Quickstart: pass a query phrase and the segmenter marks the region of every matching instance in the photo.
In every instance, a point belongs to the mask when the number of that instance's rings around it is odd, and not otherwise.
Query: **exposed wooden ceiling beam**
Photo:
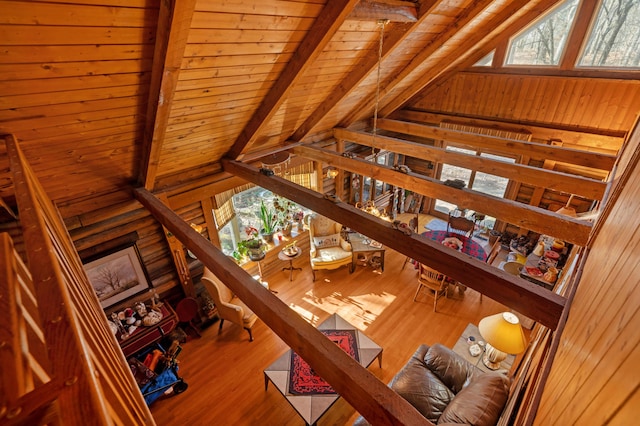
[[[155,218],[184,244],[270,328],[294,351],[304,358],[314,370],[332,385],[337,392],[372,423],[383,425],[399,425],[403,424],[432,425],[411,405],[382,382],[374,375],[328,339],[276,296],[257,282],[232,260],[193,229],[180,217],[149,192],[139,187],[135,192],[136,198],[152,213]]]
[[[417,123],[387,119],[378,119],[378,127],[382,129],[417,136],[460,143],[478,147],[497,150],[501,152],[519,155],[526,153],[529,157],[541,160],[551,160],[603,170],[611,171],[617,156],[595,152],[591,152],[559,146],[547,145],[532,142],[511,140],[490,136],[474,134]]]
[[[172,103],[174,96],[188,35],[195,6],[196,0],[161,1],[157,27],[152,74],[145,126],[139,176],[138,180],[145,188],[153,190]]]
[[[511,275],[470,256],[453,250],[417,234],[407,235],[392,228],[392,224],[368,214],[344,202],[335,202],[325,199],[323,195],[290,182],[277,176],[266,176],[256,168],[237,161],[223,160],[223,166],[225,170],[305,206],[322,215],[329,217],[427,265],[431,266],[443,273],[543,324],[553,329],[556,327],[565,303],[565,299],[537,285]],[[446,187],[449,191],[454,188]]]
[[[368,56],[360,61],[353,69],[353,70],[341,83],[309,116],[305,121],[294,133],[290,139],[296,141],[302,140],[322,119],[326,115],[342,100],[354,91],[359,85],[375,68],[378,62],[378,56]],[[417,28],[435,7],[440,4],[442,0],[430,0],[425,2],[421,7],[419,18],[416,22],[410,25],[406,25],[390,24],[383,45],[382,59],[384,59],[411,34],[413,29]]]
[[[348,18],[352,20],[376,20],[385,19],[394,22],[415,22],[417,19],[417,13],[416,4],[408,1],[388,0],[361,0],[351,13]]]
[[[277,111],[287,97],[297,81],[314,62],[335,34],[356,5],[360,0],[333,0],[328,2],[309,30],[306,36],[285,68],[265,97],[226,155],[229,158],[239,158],[246,146],[254,141],[256,136],[263,127]]]
[[[457,48],[454,54],[450,55],[451,61],[439,61],[437,65],[431,68],[420,76],[412,85],[394,94],[392,99],[385,99],[384,105],[380,110],[380,115],[385,117],[405,105],[409,104],[414,96],[419,93],[443,73],[451,75],[472,65],[486,55],[502,41],[508,39],[561,0],[540,0],[538,4],[531,6],[533,2],[525,0],[519,0],[512,2],[500,13],[484,25],[482,29],[477,31],[472,35],[467,36]],[[390,93],[385,87],[385,94]]]
[[[606,183],[597,180],[520,164],[514,164],[475,155],[464,154],[415,142],[411,142],[391,137],[378,135],[374,138],[371,133],[352,131],[340,128],[335,128],[334,135],[337,139],[353,141],[359,144],[433,162],[444,163],[475,170],[507,178],[514,181],[540,187],[566,192],[596,200],[602,200],[607,187]],[[505,145],[514,141],[504,139]],[[523,151],[521,155],[529,154]]]
[[[494,0],[482,0],[478,2],[473,2],[471,7],[464,12],[455,22],[443,31],[439,33],[437,37],[414,57],[407,66],[398,73],[395,73],[392,80],[381,84],[380,93],[380,104],[384,105],[384,96],[392,90],[397,85],[398,85],[413,72],[417,69],[435,53],[439,51],[445,43],[453,37],[463,28],[471,22],[483,12]],[[341,122],[341,125],[348,126],[360,119],[367,116],[373,108],[375,104],[375,96],[370,96],[362,99]],[[451,62],[442,60],[438,63],[447,65]],[[380,116],[384,116],[380,108]]]
[[[370,177],[432,198],[436,198],[495,217],[519,227],[555,237],[582,246],[586,245],[592,227],[590,223],[554,213],[546,210],[467,189],[459,189],[448,186],[437,180],[414,173],[401,173],[385,166],[361,159],[345,157],[329,150],[304,146],[300,146],[291,150],[297,155],[325,163],[338,168]]]

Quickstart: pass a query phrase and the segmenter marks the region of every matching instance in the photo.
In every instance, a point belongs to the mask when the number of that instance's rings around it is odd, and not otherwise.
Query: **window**
[[[568,0],[558,6],[548,14],[544,16],[533,26],[528,28],[510,42],[506,64],[511,65],[558,65],[567,41],[579,1],[575,0]]]
[[[638,68],[640,64],[640,2],[636,0],[603,0],[600,5],[599,11],[583,52],[578,62],[578,66],[585,67],[631,67]]]
[[[222,252],[227,255],[232,255],[237,246],[237,242],[247,238],[244,230],[248,227],[252,227],[259,230],[261,227],[261,222],[259,216],[260,207],[263,200],[268,208],[272,208],[276,195],[270,191],[261,187],[255,187],[255,186],[234,195],[218,209],[214,209],[214,217],[218,230]],[[312,211],[292,202],[295,211],[302,210],[306,216],[312,213]]]
[[[492,66],[495,50],[494,50],[483,58],[474,64],[474,66],[479,67],[488,67]]]
[[[440,179],[442,181],[457,179],[463,180],[466,184],[466,187],[476,191],[498,197],[503,198],[507,190],[509,180],[499,176],[447,164],[443,164]],[[446,150],[471,155],[476,155],[493,160],[515,163],[515,159],[508,157],[482,152],[477,152],[472,150],[451,146],[447,146]],[[437,199],[434,206],[435,210],[442,213],[447,214],[457,208],[464,209],[464,206],[457,206],[442,200]],[[488,216],[484,219],[482,227],[493,228],[496,219]]]

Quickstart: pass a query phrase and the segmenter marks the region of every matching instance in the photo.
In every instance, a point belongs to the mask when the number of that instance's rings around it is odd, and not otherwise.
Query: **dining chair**
[[[453,216],[449,214],[447,230],[448,234],[456,234],[467,237],[471,237],[475,228],[475,222],[471,220],[461,216]]]
[[[419,262],[418,275],[418,288],[414,296],[414,302],[415,302],[419,294],[423,289],[428,291],[434,298],[434,304],[433,308],[435,313],[437,310],[437,302],[440,297],[447,294],[448,290],[448,284],[446,281],[446,276],[431,268]]]

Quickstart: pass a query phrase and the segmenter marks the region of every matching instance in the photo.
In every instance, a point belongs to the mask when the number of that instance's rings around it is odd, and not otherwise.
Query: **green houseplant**
[[[276,227],[278,223],[278,218],[275,209],[267,207],[263,199],[261,202],[260,213],[259,215],[262,226],[260,232],[263,237],[267,242],[272,241],[273,235],[276,231]]]
[[[233,256],[236,261],[241,262],[245,256],[253,260],[261,259],[264,252],[264,244],[262,240],[258,235],[257,229],[253,227],[246,227],[245,232],[247,235],[247,239],[238,242],[237,247],[232,256]]]

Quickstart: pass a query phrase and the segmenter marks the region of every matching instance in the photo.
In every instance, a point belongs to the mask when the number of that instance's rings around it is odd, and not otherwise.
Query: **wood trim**
[[[226,155],[230,158],[238,158],[247,145],[253,142],[257,134],[270,120],[293,89],[296,83],[303,75],[306,70],[322,52],[348,16],[360,0],[334,0],[327,3],[298,47],[296,53],[288,63],[286,67],[240,134]]]
[[[432,425],[415,408],[380,381],[370,372],[330,341],[321,333],[269,291],[258,283],[233,261],[194,230],[172,211],[145,189],[141,188],[135,190],[135,196],[157,219],[173,233],[218,277],[263,321],[294,351],[301,355],[319,374],[333,386],[335,390],[370,421],[375,424],[388,425],[413,424],[418,425]],[[251,168],[258,174],[257,169]]]
[[[299,186],[276,176],[265,176],[254,167],[235,161],[223,160],[223,166],[226,170],[309,208],[318,213],[331,218],[429,266],[430,266],[499,302],[504,304],[533,319],[551,328],[555,328],[565,303],[564,298],[534,284],[516,277],[476,259],[449,249],[417,234],[408,235],[393,229],[392,224],[361,211],[350,204],[326,200],[323,195]],[[441,185],[444,191],[455,191],[450,187]],[[387,183],[387,176],[378,175]],[[521,214],[522,209],[512,208]],[[405,174],[390,171],[400,176]]]
[[[597,180],[520,164],[511,164],[478,156],[474,157],[423,144],[390,137],[377,135],[374,139],[370,133],[352,131],[337,127],[334,131],[334,136],[340,140],[345,139],[363,145],[394,152],[428,161],[450,164],[500,176],[519,182],[543,188],[547,188],[582,195],[590,199],[601,200],[607,187],[606,183]],[[504,143],[509,144],[514,141],[505,139]]]
[[[583,246],[587,243],[591,229],[591,224],[577,219],[561,215],[542,209],[517,202],[480,193],[466,189],[457,189],[446,185],[438,180],[414,173],[400,173],[391,168],[360,159],[352,159],[340,156],[329,150],[307,147],[298,147],[293,152],[299,155],[356,173],[371,177],[415,192],[433,198],[437,198],[481,212],[520,227],[544,234],[551,235],[566,241]],[[396,249],[409,256],[413,256],[413,252],[405,252],[396,247]],[[393,243],[386,243],[394,247]]]

